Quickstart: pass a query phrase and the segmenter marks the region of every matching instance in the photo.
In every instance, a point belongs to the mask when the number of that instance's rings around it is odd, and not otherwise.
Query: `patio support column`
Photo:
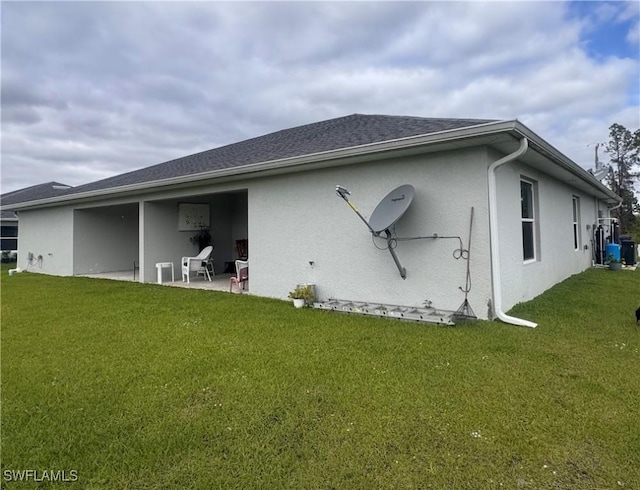
[[[145,253],[145,202],[141,200],[139,203],[139,255],[138,260],[139,270],[138,281],[144,283],[145,271],[145,259],[144,261]]]

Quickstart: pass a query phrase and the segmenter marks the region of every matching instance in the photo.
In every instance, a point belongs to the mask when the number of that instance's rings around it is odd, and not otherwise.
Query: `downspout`
[[[492,279],[493,307],[496,316],[503,322],[519,326],[534,328],[538,325],[533,322],[508,315],[502,311],[502,294],[500,268],[499,257],[500,259],[498,235],[497,206],[497,190],[495,172],[497,168],[518,158],[526,152],[528,148],[528,141],[526,137],[522,137],[520,141],[520,147],[514,152],[492,163],[488,168],[489,210],[490,247]]]
[[[608,208],[609,218],[612,219],[617,219],[615,218],[611,218],[611,211],[615,210],[621,207],[623,203],[622,201],[616,205],[610,208]]]
[[[615,237],[613,224],[615,223],[619,225],[621,221],[617,218],[611,218],[611,212],[621,207],[623,203],[622,201],[616,205],[608,209],[608,213],[609,217],[610,227],[609,231],[610,231],[611,242],[615,244]],[[620,226],[618,229],[618,240],[620,240],[621,228]]]
[[[594,197],[594,211],[595,221],[593,225],[593,229],[591,229],[591,241],[590,239],[592,254],[591,266],[595,267],[597,260],[596,237],[597,227],[599,222],[598,218],[599,214],[599,199],[596,197]]]

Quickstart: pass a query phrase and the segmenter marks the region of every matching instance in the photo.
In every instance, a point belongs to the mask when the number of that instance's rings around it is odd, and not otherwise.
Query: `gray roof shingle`
[[[10,221],[14,221],[18,219],[17,215],[15,212],[11,211],[6,211],[2,210],[1,212],[0,210],[0,219]]]
[[[287,129],[176,159],[69,189],[65,194],[96,191],[196,174],[204,172],[234,168],[252,164],[359,146],[369,144],[489,123],[496,120],[476,119],[450,119],[403,116],[373,115],[354,114],[346,116]]]
[[[62,195],[68,192],[74,188],[58,182],[53,181],[47,183],[39,184],[5,193],[0,196],[0,206],[8,205],[12,204],[39,200]]]

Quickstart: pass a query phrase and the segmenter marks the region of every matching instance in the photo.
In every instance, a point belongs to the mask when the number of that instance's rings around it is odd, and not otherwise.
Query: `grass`
[[[632,313],[640,304],[640,273],[591,270],[573,277],[529,303],[519,305],[510,313],[540,322],[535,330],[482,321],[445,327],[295,308],[289,302],[221,293],[83,278],[59,278],[26,273],[10,277],[2,273],[2,488],[16,488],[311,488],[315,489],[428,488],[482,489],[487,488],[574,489],[636,488],[640,481],[640,330]],[[77,482],[21,482],[7,479],[7,471],[26,470],[77,472]]]

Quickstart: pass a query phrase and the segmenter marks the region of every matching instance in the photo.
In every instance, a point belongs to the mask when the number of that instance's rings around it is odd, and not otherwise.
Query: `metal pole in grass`
[[[477,318],[468,301],[468,294],[471,289],[470,262],[470,256],[472,232],[473,227],[474,207],[471,207],[468,245],[465,258],[467,262],[466,267],[466,274],[465,287],[458,287],[464,294],[464,300],[462,304],[454,314],[453,317],[455,321],[464,320],[473,320]]]

